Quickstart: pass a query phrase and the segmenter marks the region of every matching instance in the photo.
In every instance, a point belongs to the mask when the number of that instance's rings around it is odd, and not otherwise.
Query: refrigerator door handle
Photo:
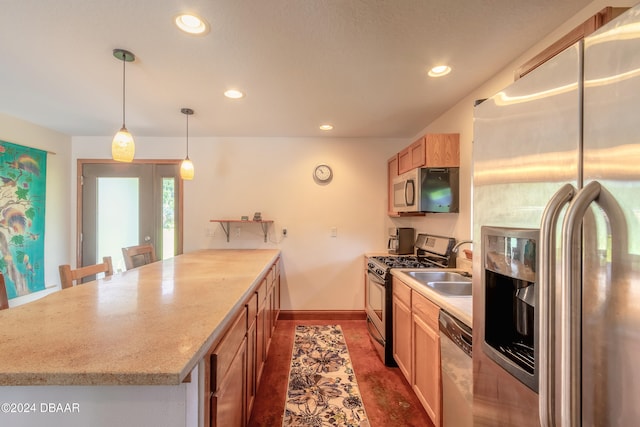
[[[581,244],[580,244],[582,220],[591,203],[597,200],[601,191],[601,185],[596,181],[592,181],[579,191],[567,210],[562,227],[562,251],[560,311],[561,342],[560,383],[560,397],[559,401],[561,426],[576,426],[581,425],[581,323],[582,318],[581,297]]]
[[[539,240],[540,244],[538,263],[539,278],[537,312],[538,310],[539,351],[537,356],[539,371],[539,414],[541,427],[552,427],[556,425],[554,404],[555,400],[555,377],[554,362],[555,354],[554,335],[550,328],[555,326],[555,294],[550,291],[555,288],[556,228],[562,208],[571,201],[577,190],[572,184],[564,184],[552,197],[547,204],[542,215]]]

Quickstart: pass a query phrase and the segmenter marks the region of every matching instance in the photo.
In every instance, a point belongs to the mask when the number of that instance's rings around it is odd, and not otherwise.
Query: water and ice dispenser
[[[482,227],[482,260],[485,326],[484,330],[483,351],[493,360],[519,380],[535,391],[538,387],[536,356],[537,352],[536,345],[538,333],[535,305],[537,300],[536,287],[536,247],[539,236],[539,229],[526,229]]]

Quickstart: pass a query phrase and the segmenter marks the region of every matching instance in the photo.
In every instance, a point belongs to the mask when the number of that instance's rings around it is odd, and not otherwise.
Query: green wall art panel
[[[46,174],[47,152],[40,150],[22,146],[0,140],[0,270],[5,278],[7,293],[10,299],[44,289],[44,249]]]

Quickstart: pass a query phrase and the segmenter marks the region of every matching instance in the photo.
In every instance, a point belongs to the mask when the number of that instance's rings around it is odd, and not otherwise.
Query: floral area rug
[[[284,413],[283,426],[320,426],[370,427],[362,401],[344,337],[340,325],[307,326],[297,325],[294,339],[287,395]]]

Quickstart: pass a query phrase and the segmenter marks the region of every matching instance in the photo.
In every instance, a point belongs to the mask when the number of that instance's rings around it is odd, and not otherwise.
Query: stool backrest
[[[102,263],[88,266],[80,267],[76,269],[71,269],[70,265],[60,265],[59,270],[62,289],[71,287],[75,284],[81,284],[83,279],[89,276],[92,276],[103,272],[106,277],[113,275],[112,257],[104,257]]]
[[[5,309],[9,308],[5,282],[4,276],[1,272],[0,275],[0,309]]]
[[[151,244],[142,244],[144,245],[139,245],[122,248],[122,251],[126,269],[128,270],[157,261],[154,246]]]

